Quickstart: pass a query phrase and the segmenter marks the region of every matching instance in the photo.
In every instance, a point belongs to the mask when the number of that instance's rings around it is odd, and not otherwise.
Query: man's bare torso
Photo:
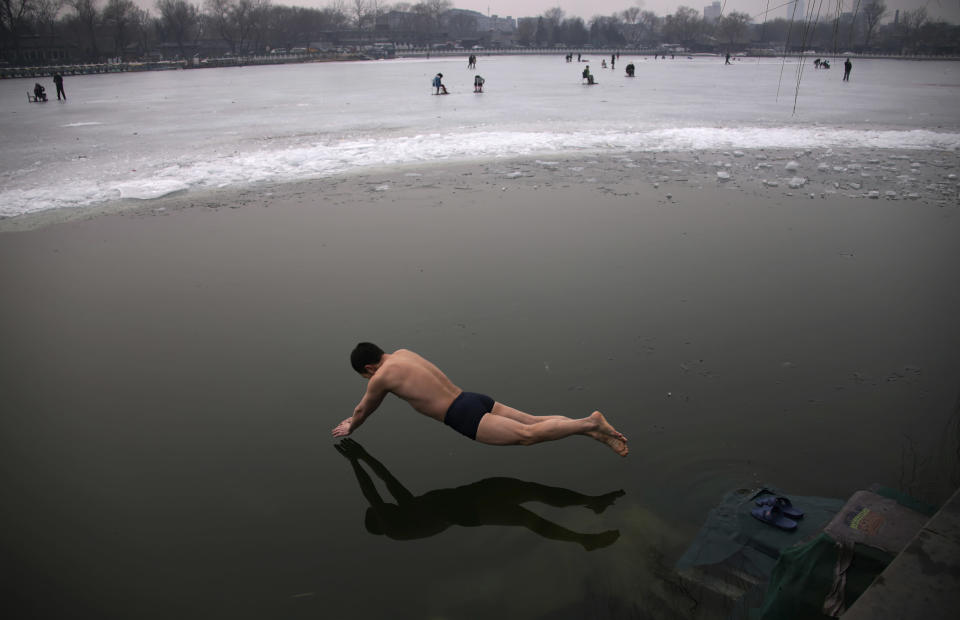
[[[381,380],[386,389],[409,403],[415,410],[443,422],[447,409],[462,390],[450,381],[448,377],[432,363],[414,352],[404,349],[400,349],[386,356],[371,381]]]

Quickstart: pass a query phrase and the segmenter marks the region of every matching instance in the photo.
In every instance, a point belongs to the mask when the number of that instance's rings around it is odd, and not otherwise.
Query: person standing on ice
[[[66,101],[66,97],[65,92],[63,86],[63,77],[59,72],[55,72],[52,77],[56,87],[57,99],[60,100],[62,95],[63,100]]]

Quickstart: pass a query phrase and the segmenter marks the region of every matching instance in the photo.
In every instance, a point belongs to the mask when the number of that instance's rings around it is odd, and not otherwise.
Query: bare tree
[[[345,0],[330,0],[327,6],[329,10],[333,12],[338,13],[346,18],[348,11]]]
[[[17,61],[21,61],[20,46],[20,37],[27,25],[27,21],[36,9],[36,0],[0,0],[0,43],[4,47],[10,46],[14,48]]]
[[[518,20],[517,29],[517,38],[518,42],[524,45],[530,45],[535,41],[536,33],[536,23],[531,19],[523,19]]]
[[[416,38],[419,42],[424,43],[430,40],[430,34],[438,28],[433,20],[429,6],[424,2],[420,2],[413,5],[410,10],[412,17],[409,26],[415,33]]]
[[[150,48],[151,33],[154,29],[151,27],[154,22],[154,18],[150,16],[149,12],[138,7],[134,11],[131,18],[132,29],[141,54]]]
[[[659,19],[654,12],[648,10],[641,12],[637,23],[638,27],[637,36],[637,42],[653,42],[659,22]]]
[[[618,13],[610,16],[595,16],[590,19],[590,39],[593,43],[601,45],[620,45],[625,41],[622,32],[622,22]]]
[[[542,19],[541,26],[543,30],[543,42],[550,44],[557,42],[556,38],[558,26],[562,23],[565,13],[560,7],[553,7],[546,10],[542,15]]]
[[[887,7],[883,0],[874,0],[864,6],[862,11],[864,22],[864,47],[869,47],[873,35],[882,18],[887,14]]]
[[[22,23],[32,13],[35,3],[33,0],[0,0],[0,26],[5,31],[11,31],[16,27],[18,23]]]
[[[352,0],[351,13],[353,16],[356,27],[359,30],[363,30],[368,20],[369,11],[368,4],[368,0]]]
[[[725,42],[728,50],[734,47],[743,40],[751,20],[750,16],[741,12],[733,11],[717,20],[716,29],[717,36]]]
[[[477,33],[477,19],[472,15],[458,12],[446,17],[445,21],[447,30],[454,38],[476,37]]]
[[[331,0],[325,9],[322,10],[331,28],[336,29],[344,28],[347,24],[348,20],[344,3],[344,0]]]
[[[196,6],[184,0],[157,0],[156,7],[160,14],[160,18],[167,37],[172,38],[176,42],[182,58],[188,58],[186,44],[197,37],[199,12]]]
[[[426,6],[428,14],[432,20],[436,29],[440,28],[442,14],[451,9],[453,5],[451,0],[426,0],[422,3]]]
[[[45,31],[52,32],[54,29],[54,25],[57,21],[57,17],[64,5],[64,0],[32,0],[34,9],[31,12],[35,24]]]
[[[562,8],[558,7],[553,7],[546,10],[543,14],[545,21],[549,21],[555,25],[559,25],[565,17],[565,13]]]
[[[246,36],[245,40],[251,50],[258,51],[264,48],[270,24],[270,15],[272,8],[271,0],[239,0],[243,3],[249,4],[248,20],[245,28]]]
[[[368,6],[369,22],[371,26],[371,30],[375,30],[376,28],[377,19],[384,13],[387,7],[382,0],[367,0]]]
[[[267,27],[267,22],[270,5],[269,0],[232,0],[233,4],[230,8],[229,13],[235,34],[237,52],[246,53],[259,48],[259,41]]]
[[[582,18],[578,17],[571,17],[563,20],[557,32],[558,40],[568,45],[579,46],[589,42],[589,33]]]
[[[680,6],[674,14],[666,16],[664,24],[664,34],[674,41],[679,42],[688,48],[692,45],[701,32],[703,21],[696,10],[686,6]]]
[[[79,27],[88,40],[89,45],[86,55],[90,60],[99,60],[100,54],[97,44],[97,35],[98,23],[100,19],[100,14],[96,6],[96,0],[69,0],[69,4],[76,14],[76,19]]]
[[[110,29],[114,44],[114,54],[121,57],[129,39],[134,12],[137,8],[131,0],[108,0],[103,12],[103,22]]]
[[[904,48],[913,50],[917,47],[921,30],[928,21],[928,16],[925,6],[914,10],[905,11],[901,14],[900,25],[902,33]]]
[[[232,13],[234,5],[231,0],[206,0],[205,7],[207,15],[216,28],[219,35],[229,46],[231,52],[236,53],[236,42],[237,34],[236,23],[233,17]]]

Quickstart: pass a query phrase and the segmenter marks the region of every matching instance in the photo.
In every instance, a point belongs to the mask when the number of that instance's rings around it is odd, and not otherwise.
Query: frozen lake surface
[[[352,172],[366,167],[553,154],[703,151],[730,149],[791,149],[940,150],[955,153],[960,147],[960,119],[956,105],[960,84],[960,63],[857,59],[849,84],[841,81],[842,69],[819,70],[778,59],[743,59],[725,67],[721,58],[654,60],[623,55],[614,70],[600,68],[600,56],[589,63],[600,84],[585,87],[579,76],[585,63],[566,63],[560,55],[481,57],[476,71],[467,70],[465,58],[423,59],[249,67],[66,77],[67,103],[27,104],[23,92],[32,88],[32,80],[0,81],[0,134],[6,147],[0,155],[0,218],[64,207],[90,207],[122,199],[151,199],[178,191],[212,189],[262,182],[286,182]],[[449,96],[431,96],[430,78],[442,71]],[[475,72],[486,77],[486,93],[474,94],[471,86]],[[637,64],[636,78],[626,78],[623,69],[629,61]],[[55,92],[51,80],[44,79],[49,94]]]

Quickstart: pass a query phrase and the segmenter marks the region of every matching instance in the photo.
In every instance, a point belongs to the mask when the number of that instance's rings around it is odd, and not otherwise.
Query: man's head
[[[372,370],[366,367],[371,366],[376,367],[380,362],[383,355],[384,351],[374,344],[369,342],[361,342],[355,347],[350,356],[351,364],[354,370],[366,378],[372,375]]]

